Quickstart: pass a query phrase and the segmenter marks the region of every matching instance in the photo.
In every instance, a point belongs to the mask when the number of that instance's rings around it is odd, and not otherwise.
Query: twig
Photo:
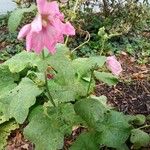
[[[88,31],[86,31],[88,35],[88,39],[83,43],[78,46],[71,51],[72,54],[73,52],[81,47],[90,41],[90,35]]]

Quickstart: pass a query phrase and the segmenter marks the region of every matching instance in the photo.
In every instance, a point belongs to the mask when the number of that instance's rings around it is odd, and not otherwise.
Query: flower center
[[[49,24],[48,23],[46,20],[42,20],[42,26],[45,27]]]
[[[49,22],[48,17],[48,15],[42,15],[42,26],[45,27],[47,26]]]

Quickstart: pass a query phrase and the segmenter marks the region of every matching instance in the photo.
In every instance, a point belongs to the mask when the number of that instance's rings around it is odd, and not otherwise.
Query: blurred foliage
[[[23,17],[21,21],[21,25],[20,23],[18,30],[17,28],[17,31],[12,32],[12,33],[8,31],[8,26],[7,28],[8,21],[9,15],[10,17],[10,12],[9,12],[5,15],[0,15],[0,36],[1,34],[0,39],[0,61],[4,61],[9,59],[11,57],[17,53],[18,53],[25,49],[25,43],[21,41],[18,40],[17,37],[19,29],[25,24],[29,23],[35,15],[35,11],[27,13],[26,13]]]
[[[90,34],[90,41],[74,51],[77,56],[84,56],[105,55],[113,53],[118,53],[123,50],[127,52],[131,55],[136,57],[139,63],[146,63],[150,54],[150,29],[150,4],[145,0],[139,2],[138,0],[104,0],[100,1],[96,0],[71,0],[65,1],[59,0],[61,9],[64,13],[66,17],[65,19],[71,21],[74,25],[76,29],[76,36],[72,38],[72,37],[69,38],[68,45],[71,49],[73,49],[89,39],[88,38],[88,34]],[[0,48],[6,50],[4,54],[0,54],[5,56],[10,54],[14,54],[19,51],[23,49],[24,45],[23,43],[16,40],[17,32],[12,34],[7,32],[7,29],[4,28],[7,23],[9,13],[5,18],[0,17],[0,33],[2,32],[0,39]],[[18,5],[18,7],[29,7],[36,0],[14,0]],[[25,24],[30,22],[35,15],[35,11],[26,15],[25,15],[23,19],[19,28]],[[2,59],[1,55],[0,59]]]
[[[90,1],[84,1],[80,0],[78,4],[78,8],[75,14],[71,14],[70,11],[73,7],[72,3],[75,1],[68,1],[68,3],[62,7],[63,11],[67,14],[69,19],[71,15],[74,15],[74,19],[71,20],[75,23],[77,33],[75,38],[69,40],[69,46],[73,48],[77,46],[86,41],[87,37],[87,31],[89,32],[91,37],[89,42],[77,50],[76,53],[77,55],[82,56],[99,55],[100,53],[104,54],[117,53],[123,50],[136,57],[140,63],[146,63],[149,55],[150,57],[150,46],[149,42],[150,32],[149,28],[150,26],[150,6],[147,1],[140,2],[135,0],[127,0],[123,1],[121,0],[117,1],[111,0],[104,0],[100,2],[96,0]],[[102,30],[101,34],[99,31]],[[68,11],[66,8],[67,5]]]

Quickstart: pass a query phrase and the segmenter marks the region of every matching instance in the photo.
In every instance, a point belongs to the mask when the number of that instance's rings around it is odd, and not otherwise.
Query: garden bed
[[[124,19],[114,12],[114,16],[107,16],[108,10],[101,14],[92,13],[89,9],[85,14],[76,8],[76,3],[73,16],[67,16],[67,11],[63,10],[64,4],[61,8],[67,18],[62,22],[63,18],[52,18],[55,23],[56,20],[57,28],[51,22],[51,17],[46,16],[41,13],[41,19],[37,23],[42,25],[40,31],[36,32],[31,32],[33,27],[27,23],[31,23],[38,10],[34,5],[28,8],[19,8],[17,13],[20,13],[20,21],[16,24],[14,18],[19,17],[14,12],[0,20],[0,55],[0,69],[1,73],[0,80],[0,86],[2,90],[0,97],[0,130],[2,134],[0,149],[5,147],[6,150],[34,150],[49,149],[53,150],[57,149],[62,150],[73,150],[81,150],[86,147],[89,150],[112,150],[133,149],[140,148],[140,150],[150,150],[149,138],[150,130],[150,67],[149,50],[150,46],[148,37],[140,36],[148,23],[142,24],[139,23],[139,27],[143,25],[143,29],[137,30],[138,24],[141,20],[141,17],[138,18],[130,14],[130,7],[126,9],[130,17]],[[55,55],[50,55],[43,49],[49,41],[50,37],[55,37],[55,44],[60,42],[56,35],[44,34],[45,28],[51,27],[63,37],[64,31],[68,34],[67,28],[69,28],[65,22],[71,20],[72,32],[70,35],[74,35],[76,27],[76,35],[72,38],[64,38],[65,44],[61,44],[55,45],[56,49]],[[25,47],[25,43],[17,39],[18,32],[24,24],[28,24],[28,26],[29,33],[36,33],[37,37],[46,36],[47,43],[43,42],[42,38],[37,38],[43,47],[39,49],[34,38],[30,42],[30,48],[36,53],[28,53],[24,51]],[[113,60],[108,67],[108,55],[116,55],[116,58],[112,56]],[[141,9],[148,12],[148,9],[140,8],[137,3],[132,3],[133,7]],[[59,25],[58,20],[62,23],[62,29],[58,30]],[[53,53],[52,48],[47,47],[48,53]],[[57,2],[52,2],[52,6],[57,7]],[[132,24],[133,31],[128,25],[128,22]],[[120,68],[118,74],[116,67],[114,71],[114,66]],[[38,51],[42,52],[42,55],[37,55]],[[121,19],[125,20],[123,27]],[[123,4],[117,7],[126,7]],[[145,21],[148,17],[145,12]],[[125,27],[130,28],[124,31]],[[53,15],[48,12],[48,16]],[[118,22],[114,19],[118,17]],[[115,20],[118,26],[115,25]],[[49,2],[45,1],[45,4]],[[72,53],[68,50],[72,50]]]
[[[122,76],[121,74],[122,81],[121,81],[115,86],[109,86],[103,83],[97,82],[96,88],[95,91],[95,95],[99,96],[104,95],[106,96],[108,100],[107,103],[112,106],[116,108],[119,111],[124,113],[125,114],[135,115],[136,114],[142,114],[146,116],[150,115],[150,81],[149,79],[150,67],[148,64],[142,65],[137,64],[134,60],[133,62],[133,58],[126,54],[124,53],[119,56],[118,57],[122,63],[123,71]],[[12,133],[9,137],[8,141],[7,150],[33,150],[35,149],[34,144],[33,144],[29,141],[25,139],[24,138],[22,133],[24,126],[23,124],[20,128],[12,132]],[[70,136],[65,138],[63,150],[68,150],[68,149],[79,135],[87,130],[83,127],[76,127],[72,132]],[[143,148],[140,150],[149,150],[150,146],[148,147]],[[148,133],[150,133],[150,129],[148,128],[144,130]],[[145,122],[149,125],[150,125],[150,121]],[[108,148],[104,148],[104,150],[109,150]]]

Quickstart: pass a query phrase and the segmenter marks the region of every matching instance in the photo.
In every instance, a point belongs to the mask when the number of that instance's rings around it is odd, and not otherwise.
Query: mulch
[[[108,103],[116,108],[120,111],[125,113],[126,114],[142,114],[146,115],[150,114],[150,81],[141,80],[137,80],[133,81],[129,82],[131,83],[126,83],[120,82],[115,86],[110,87],[104,84],[99,83],[97,85],[95,93],[97,96],[104,95],[108,98]]]

